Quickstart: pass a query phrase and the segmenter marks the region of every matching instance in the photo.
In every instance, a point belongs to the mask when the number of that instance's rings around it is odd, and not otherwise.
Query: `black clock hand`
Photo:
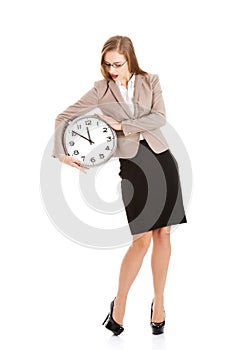
[[[72,135],[75,135],[73,134],[78,135],[83,138],[90,142],[90,144],[95,143],[93,141],[78,133],[73,130],[72,131]]]
[[[91,139],[90,136],[89,129],[90,128],[86,127],[89,139],[90,142],[91,143],[89,144],[94,143]]]

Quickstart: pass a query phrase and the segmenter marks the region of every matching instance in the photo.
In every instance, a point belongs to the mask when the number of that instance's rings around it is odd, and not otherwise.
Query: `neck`
[[[121,82],[120,80],[121,85],[125,86],[127,88],[128,87],[128,83],[131,78],[133,74],[131,73],[129,73],[127,77],[122,79]]]

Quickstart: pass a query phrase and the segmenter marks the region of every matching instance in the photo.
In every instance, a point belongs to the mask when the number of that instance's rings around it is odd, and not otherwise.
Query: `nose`
[[[110,65],[109,71],[110,73],[115,72],[116,68],[115,68],[111,66]]]

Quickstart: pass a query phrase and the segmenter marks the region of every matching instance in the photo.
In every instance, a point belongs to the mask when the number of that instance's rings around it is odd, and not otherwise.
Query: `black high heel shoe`
[[[157,335],[164,333],[165,320],[159,323],[152,322],[153,308],[153,302],[152,300],[151,309],[151,322],[152,334]],[[165,314],[165,311],[164,312]]]
[[[114,335],[118,336],[119,335],[124,331],[124,328],[114,320],[112,315],[113,313],[114,304],[114,300],[113,300],[110,305],[110,314],[109,312],[106,318],[102,324],[102,325],[106,325],[104,326],[115,334]]]

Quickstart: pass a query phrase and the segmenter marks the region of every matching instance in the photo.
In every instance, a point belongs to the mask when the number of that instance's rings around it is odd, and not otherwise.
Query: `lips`
[[[117,79],[118,77],[118,75],[111,74],[111,78],[113,79]]]

